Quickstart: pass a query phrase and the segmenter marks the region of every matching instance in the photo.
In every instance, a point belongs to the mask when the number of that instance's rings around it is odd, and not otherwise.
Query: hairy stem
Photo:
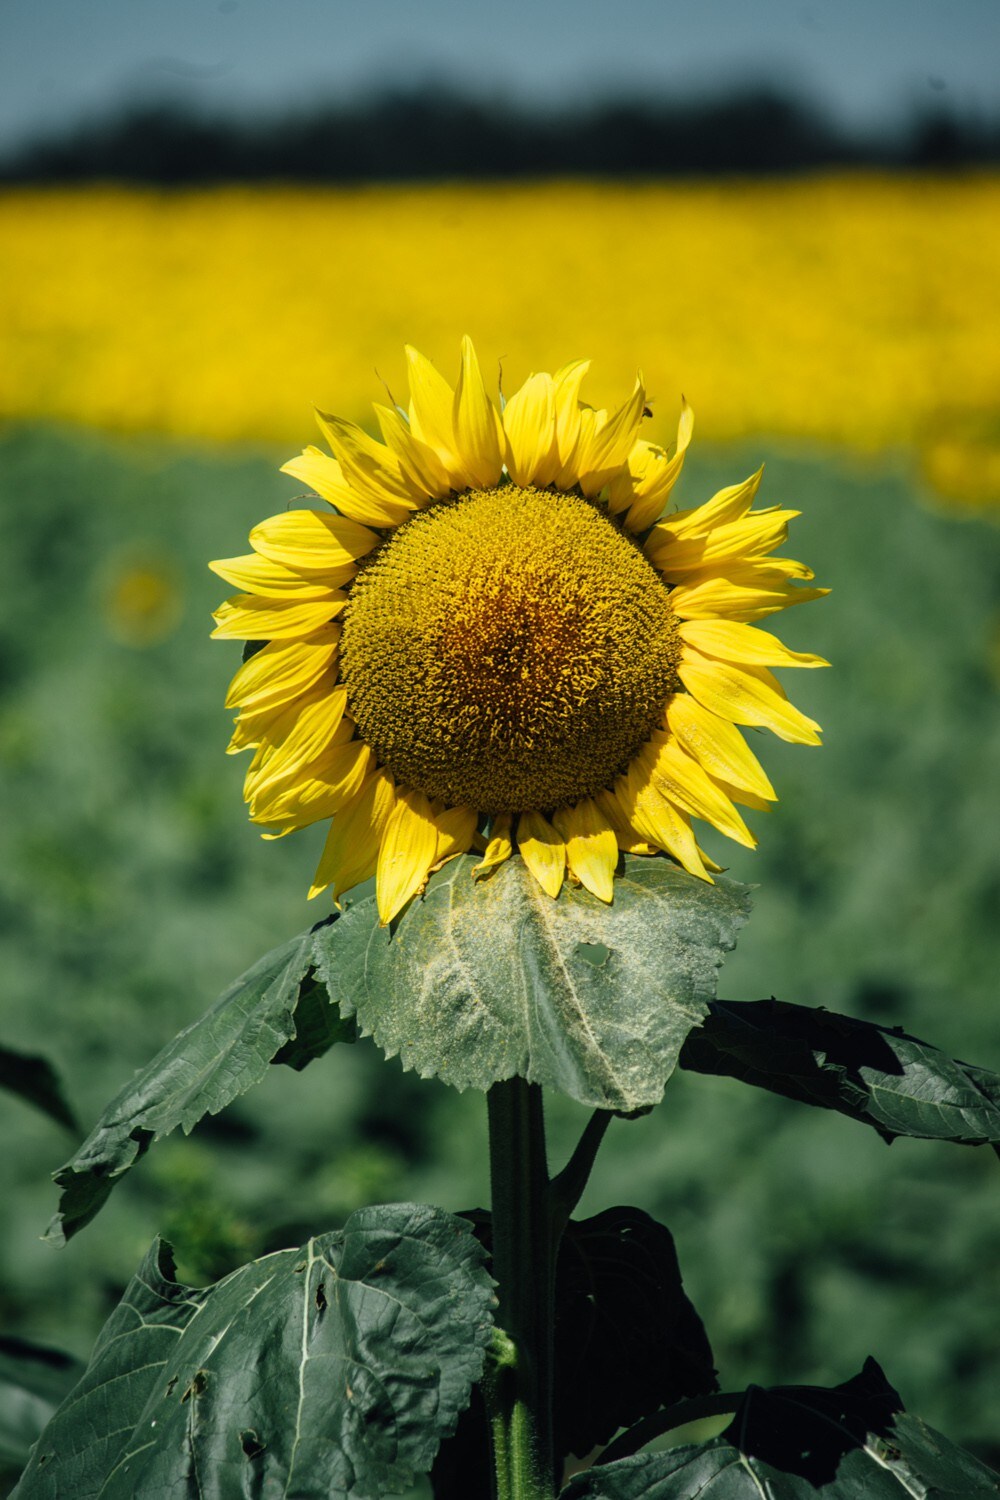
[[[552,1417],[553,1310],[555,1241],[550,1201],[541,1089],[517,1077],[494,1085],[488,1093],[492,1207],[493,1274],[498,1284],[498,1321],[513,1348],[512,1357],[494,1370],[484,1385],[492,1436],[497,1500],[550,1500],[555,1494]]]

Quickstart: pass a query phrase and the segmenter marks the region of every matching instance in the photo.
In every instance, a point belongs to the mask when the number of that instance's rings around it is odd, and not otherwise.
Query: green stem
[[[541,1089],[517,1077],[495,1085],[487,1092],[492,1194],[493,1275],[498,1284],[498,1322],[513,1346],[510,1358],[496,1365],[484,1385],[492,1433],[496,1500],[551,1500],[555,1493],[552,1423],[553,1310],[555,1241],[552,1223]]]

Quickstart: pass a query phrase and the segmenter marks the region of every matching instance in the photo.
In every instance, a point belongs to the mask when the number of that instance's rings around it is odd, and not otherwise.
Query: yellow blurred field
[[[502,359],[508,390],[533,368],[552,368],[581,353],[595,359],[588,399],[613,398],[641,366],[656,404],[655,436],[668,437],[682,390],[695,407],[703,440],[762,434],[846,443],[866,451],[915,446],[937,488],[979,502],[1000,498],[1000,175],[941,178],[856,175],[792,181],[622,185],[580,183],[313,190],[272,188],[167,194],[116,189],[11,191],[0,196],[0,412],[8,418],[45,416],[115,430],[297,445],[312,440],[311,402],[364,421],[383,378],[396,393],[404,391],[402,343],[413,342],[454,375],[460,335],[473,334],[485,365]]]

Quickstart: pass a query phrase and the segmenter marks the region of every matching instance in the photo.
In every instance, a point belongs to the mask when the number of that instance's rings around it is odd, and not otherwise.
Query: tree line
[[[68,182],[104,179],[163,185],[272,180],[327,183],[560,176],[672,176],[726,174],[785,174],[821,168],[861,166],[946,170],[1000,162],[1000,115],[989,120],[962,114],[945,102],[917,109],[891,133],[855,135],[797,98],[771,87],[759,87],[740,93],[693,101],[600,102],[559,113],[543,113],[512,105],[487,104],[447,91],[396,92],[362,102],[322,105],[266,118],[213,117],[169,102],[135,105],[24,144],[0,161],[0,182]]]

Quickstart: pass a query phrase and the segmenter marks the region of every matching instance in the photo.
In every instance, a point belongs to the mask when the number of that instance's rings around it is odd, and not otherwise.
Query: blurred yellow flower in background
[[[566,875],[609,902],[620,851],[669,854],[703,880],[717,868],[697,845],[691,819],[700,818],[743,845],[756,844],[735,804],[765,810],[776,794],[736,725],[763,726],[791,743],[819,744],[818,725],[790,704],[771,667],[822,667],[821,657],[791,651],[755,622],[826,591],[798,586],[813,575],[802,563],[769,555],[785,540],[793,510],[752,510],[760,473],[692,510],[664,514],[691,438],[693,414],[683,405],[673,453],[638,436],[648,409],[642,380],[614,410],[595,409],[578,400],[588,361],[533,375],[498,410],[487,393],[473,344],[466,338],[455,389],[413,348],[408,349],[410,407],[376,406],[381,443],[347,420],[317,413],[331,455],[313,446],[284,466],[331,507],[287,510],[251,531],[252,554],[212,563],[215,572],[244,591],[217,610],[217,637],[267,643],[238,670],[226,702],[240,711],[230,751],[254,750],[244,789],[253,819],[283,834],[333,816],[312,894],[332,885],[335,896],[375,873],[381,919],[391,921],[445,859],[478,847],[483,875],[517,852],[546,894],[557,897]]]
[[[120,644],[139,649],[145,649],[159,644],[175,631],[183,615],[184,599],[178,572],[150,546],[143,548],[130,546],[111,558],[105,570],[101,590],[102,613],[109,633]]]

